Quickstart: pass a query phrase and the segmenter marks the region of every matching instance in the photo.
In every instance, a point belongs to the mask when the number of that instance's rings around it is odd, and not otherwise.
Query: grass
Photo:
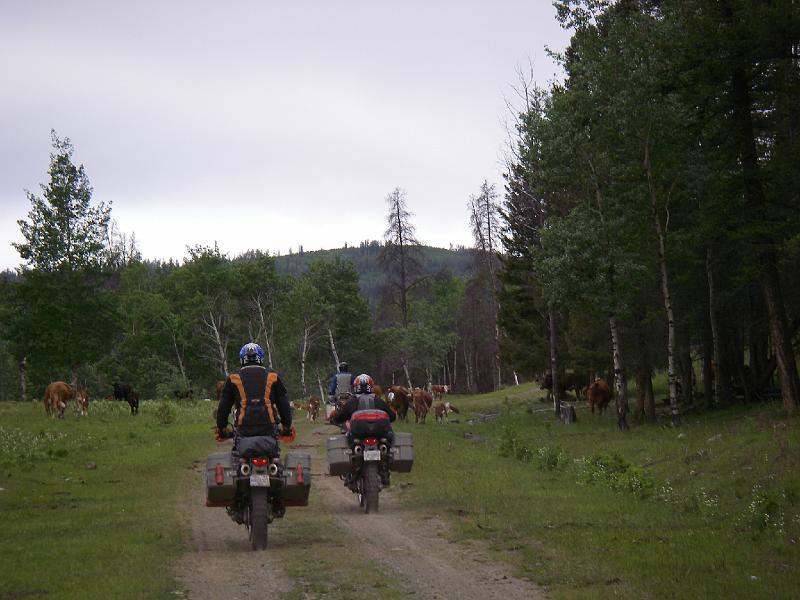
[[[533,387],[521,386],[482,396],[449,398],[462,410],[459,423],[397,426],[414,433],[416,461],[396,492],[427,514],[438,514],[450,522],[452,538],[464,544],[479,544],[500,560],[509,561],[516,573],[545,586],[554,598],[794,598],[800,569],[800,420],[783,418],[779,404],[763,404],[684,416],[682,427],[634,424],[628,433],[617,432],[614,416],[595,417],[579,406],[576,424],[557,424]],[[174,598],[177,587],[169,567],[185,548],[184,509],[193,463],[212,449],[210,403],[143,403],[140,416],[132,419],[124,403],[94,402],[88,418],[48,419],[40,404],[0,403],[0,598]],[[402,584],[384,574],[379,564],[364,565],[341,556],[349,541],[313,491],[310,509],[292,511],[284,568],[295,584],[285,598],[402,597]],[[485,422],[466,423],[471,412],[500,414]]]
[[[209,404],[169,405],[173,421],[165,426],[154,405],[144,402],[139,417],[130,417],[127,404],[100,401],[92,403],[90,417],[80,419],[70,412],[62,422],[46,418],[40,403],[1,403],[0,410],[0,512],[2,519],[0,554],[0,598],[34,597],[61,598],[174,598],[175,584],[168,569],[163,568],[183,551],[184,534],[180,512],[192,463],[211,446]]]
[[[683,426],[677,429],[664,425],[634,425],[629,433],[618,433],[613,415],[595,417],[579,407],[577,423],[565,426],[553,420],[551,408],[537,399],[541,392],[528,385],[482,396],[449,398],[462,411],[460,423],[399,426],[415,433],[415,465],[403,494],[426,511],[443,513],[454,526],[454,538],[465,543],[479,541],[493,550],[496,557],[512,562],[518,575],[528,577],[547,587],[555,598],[655,598],[678,597],[729,598],[796,598],[797,574],[800,570],[800,431],[798,419],[786,419],[777,404],[733,408],[697,416],[685,416]],[[501,414],[493,420],[469,424],[464,421],[474,412]]]

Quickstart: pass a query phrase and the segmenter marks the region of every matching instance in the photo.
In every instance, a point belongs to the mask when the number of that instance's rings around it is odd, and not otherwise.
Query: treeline
[[[133,239],[115,230],[109,205],[93,203],[90,184],[82,166],[72,164],[73,145],[54,134],[48,182],[39,196],[29,193],[31,209],[27,220],[18,221],[25,241],[15,245],[26,265],[16,271],[0,275],[0,399],[39,398],[48,381],[63,380],[88,388],[94,398],[109,396],[114,382],[131,383],[143,398],[169,398],[193,392],[194,397],[213,397],[214,383],[238,367],[238,349],[252,339],[264,347],[268,364],[280,372],[294,398],[321,393],[339,361],[347,360],[354,370],[369,372],[382,384],[423,385],[442,382],[468,392],[492,387],[492,348],[483,346],[493,328],[482,311],[487,296],[466,292],[482,288],[474,272],[475,252],[425,248],[415,240],[402,189],[387,196],[390,222],[384,242],[364,244],[357,252],[339,251],[361,261],[361,278],[353,261],[339,258],[334,250],[322,253],[324,261],[311,252],[276,258],[255,250],[230,259],[216,247],[193,246],[181,262],[143,261]],[[397,220],[397,207],[402,205],[404,214]]]
[[[509,165],[503,209],[505,254],[500,303],[505,355],[517,364],[534,363],[552,368],[556,388],[566,372],[601,373],[615,381],[619,427],[627,427],[628,378],[635,375],[638,392],[636,411],[654,419],[655,405],[651,383],[654,369],[668,371],[670,408],[677,423],[680,405],[697,409],[779,396],[790,413],[798,403],[796,355],[800,325],[800,264],[800,10],[793,0],[558,0],[555,4],[560,22],[574,34],[560,59],[565,79],[542,90],[523,79],[518,87],[521,102]]]

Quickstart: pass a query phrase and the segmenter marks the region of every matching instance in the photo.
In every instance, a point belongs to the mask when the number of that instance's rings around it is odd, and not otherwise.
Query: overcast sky
[[[0,269],[19,266],[21,259],[10,244],[21,239],[17,219],[26,219],[30,206],[23,190],[39,193],[49,164],[51,127],[75,144],[75,161],[84,165],[97,201],[113,202],[112,215],[121,231],[134,234],[145,259],[184,258],[186,245],[216,243],[232,257],[249,248],[273,253],[338,247],[384,236],[387,196],[397,186],[404,188],[420,241],[434,246],[471,245],[466,204],[485,178],[502,193],[502,155],[506,142],[507,100],[512,98],[518,70],[533,63],[536,80],[544,86],[559,74],[543,49],[563,50],[570,36],[557,24],[550,0],[241,0],[234,2],[140,0],[136,2],[3,0],[0,12],[0,241]]]

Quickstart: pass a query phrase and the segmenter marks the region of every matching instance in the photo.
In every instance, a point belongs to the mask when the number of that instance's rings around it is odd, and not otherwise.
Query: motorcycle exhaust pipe
[[[278,465],[273,463],[269,465],[268,472],[270,476],[276,476],[278,473]]]
[[[361,456],[363,452],[363,447],[361,446],[355,446],[354,449],[354,454],[358,456]]]
[[[379,450],[380,448],[380,453],[383,457],[384,456],[388,453],[388,446],[384,444],[381,444]]]
[[[242,476],[249,476],[250,474],[251,469],[249,464],[245,463],[241,465],[240,470]]]

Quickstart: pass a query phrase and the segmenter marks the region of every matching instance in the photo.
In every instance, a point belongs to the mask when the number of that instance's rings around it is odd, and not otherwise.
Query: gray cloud
[[[496,2],[348,1],[262,2],[14,2],[5,6],[0,29],[0,69],[7,84],[0,98],[0,208],[0,268],[17,266],[20,260],[9,243],[20,239],[16,219],[25,218],[29,207],[22,189],[36,190],[46,178],[50,127],[71,138],[93,184],[95,200],[114,202],[114,217],[123,231],[135,233],[145,258],[183,258],[185,245],[218,241],[222,250],[235,254],[251,247],[285,253],[290,248],[315,249],[380,238],[384,228],[384,197],[396,186],[405,187],[420,239],[433,245],[470,244],[466,202],[485,178],[501,188],[504,100],[516,78],[515,69],[534,58],[540,83],[545,83],[557,70],[544,55],[543,45],[562,49],[569,36],[556,25],[550,1],[517,0]]]

